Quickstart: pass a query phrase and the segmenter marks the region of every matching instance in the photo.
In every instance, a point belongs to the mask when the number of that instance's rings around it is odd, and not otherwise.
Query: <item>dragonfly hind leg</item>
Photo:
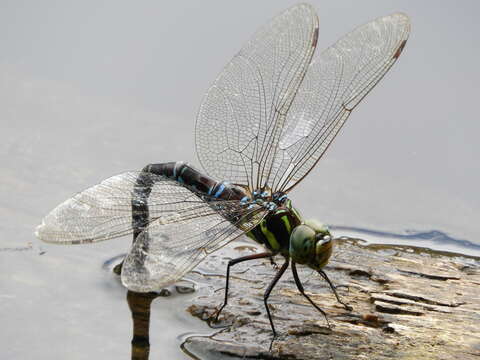
[[[275,329],[269,308],[267,302],[271,292],[279,280],[283,275],[288,267],[289,263],[289,258],[286,258],[285,262],[284,263],[276,274],[275,276],[269,285],[264,295],[264,303],[269,320],[273,334],[273,338],[275,339],[276,337],[276,333]],[[270,345],[270,350],[271,348],[273,343],[273,339]]]
[[[233,259],[228,262],[226,274],[225,296],[223,305],[211,316],[215,316],[215,322],[217,322],[220,314],[221,312],[227,304],[228,300],[229,281],[230,275],[230,267],[236,264],[246,261],[270,257],[270,259],[273,255],[273,254],[269,252],[263,252],[265,253],[260,253],[246,256]]]

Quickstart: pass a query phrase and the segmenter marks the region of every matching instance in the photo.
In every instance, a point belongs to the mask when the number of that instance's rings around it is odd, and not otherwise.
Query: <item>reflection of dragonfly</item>
[[[303,220],[286,195],[309,173],[324,153],[355,107],[371,90],[397,60],[406,42],[409,31],[409,17],[399,13],[377,19],[351,32],[325,51],[313,58],[318,36],[318,20],[313,8],[301,3],[285,11],[261,28],[224,69],[208,91],[199,112],[196,124],[196,147],[198,156],[207,176],[182,162],[147,165],[142,171],[120,174],[82,192],[60,205],[47,215],[36,231],[41,240],[54,243],[73,244],[97,242],[133,233],[135,241],[123,264],[121,277],[124,285],[134,292],[150,292],[178,280],[211,253],[244,233],[266,247],[266,252],[230,260],[227,269],[225,301],[217,316],[227,301],[230,266],[243,261],[282,255],[285,260],[264,294],[265,305],[274,286],[291,263],[294,278],[300,292],[320,311],[325,314],[305,293],[296,269],[296,264],[306,265],[319,272],[336,292],[322,269],[332,253],[332,238],[327,228],[313,220]],[[275,331],[269,309],[265,306],[274,335]]]

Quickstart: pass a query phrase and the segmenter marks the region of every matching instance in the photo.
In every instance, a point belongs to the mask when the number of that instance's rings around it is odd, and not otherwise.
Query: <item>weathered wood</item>
[[[278,335],[269,352],[272,335],[263,305],[263,292],[275,272],[269,260],[240,264],[232,269],[231,288],[228,304],[220,317],[221,324],[232,324],[208,337],[191,337],[184,343],[184,349],[202,360],[226,357],[276,359],[480,359],[480,259],[424,249],[398,246],[365,245],[360,240],[342,239],[337,241],[334,258],[325,270],[336,285],[341,298],[354,307],[350,313],[337,303],[330,289],[319,275],[305,268],[299,274],[310,297],[328,314],[332,327],[328,328],[325,319],[298,293],[291,274],[283,278],[272,293],[271,308]],[[207,321],[218,306],[222,304],[225,266],[228,260],[223,251],[210,257],[195,275],[199,282],[206,282],[216,290],[200,296],[188,310],[195,316]],[[232,257],[248,254],[246,248],[227,255]]]

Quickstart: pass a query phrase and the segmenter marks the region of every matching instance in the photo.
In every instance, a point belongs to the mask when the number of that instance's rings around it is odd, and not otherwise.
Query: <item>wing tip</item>
[[[309,3],[305,2],[301,2],[296,4],[295,4],[284,11],[287,11],[297,9],[301,9],[299,8],[305,9],[313,13],[316,13],[315,7]]]
[[[405,39],[407,39],[411,29],[411,22],[410,18],[406,13],[402,12],[396,12],[394,13],[389,15],[384,18],[395,18],[398,25],[400,25],[404,27],[405,37]]]
[[[44,219],[41,224],[36,227],[34,233],[37,238],[38,239],[43,242],[53,244],[61,244],[65,242],[52,240],[52,236],[48,233],[52,233],[48,229],[48,223],[47,225]]]
[[[63,233],[59,230],[52,230],[52,227],[45,223],[43,220],[42,223],[36,227],[34,233],[37,238],[41,241],[46,243],[58,245],[74,245],[90,243],[95,242],[95,240],[91,238],[73,239],[69,238],[69,236],[64,231]],[[59,232],[63,234],[63,236],[59,236]]]
[[[405,13],[401,11],[399,11],[392,14],[390,15],[393,16],[398,17],[403,19],[405,22],[410,23],[410,17]]]
[[[43,220],[42,223],[35,228],[34,234],[37,238],[38,239],[45,242],[48,242],[44,236],[44,230],[46,226],[45,222]]]

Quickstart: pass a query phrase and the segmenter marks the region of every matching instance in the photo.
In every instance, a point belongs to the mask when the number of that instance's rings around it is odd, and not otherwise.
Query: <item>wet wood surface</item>
[[[338,238],[333,259],[325,270],[336,285],[339,295],[354,308],[348,312],[336,300],[328,286],[318,274],[307,268],[300,269],[300,276],[309,295],[328,315],[331,327],[327,326],[325,319],[297,290],[290,271],[285,275],[270,296],[270,310],[279,336],[272,342],[272,334],[263,303],[263,293],[276,272],[269,260],[258,260],[236,265],[232,270],[229,300],[217,323],[211,322],[211,316],[223,301],[226,264],[231,257],[241,256],[262,250],[247,246],[238,246],[227,253],[223,249],[208,258],[192,276],[198,283],[209,284],[188,309],[192,315],[209,322],[214,328],[211,336],[192,336],[182,345],[187,353],[201,359],[247,358],[266,359],[480,359],[480,259],[418,248],[395,246],[366,245],[360,240]]]

